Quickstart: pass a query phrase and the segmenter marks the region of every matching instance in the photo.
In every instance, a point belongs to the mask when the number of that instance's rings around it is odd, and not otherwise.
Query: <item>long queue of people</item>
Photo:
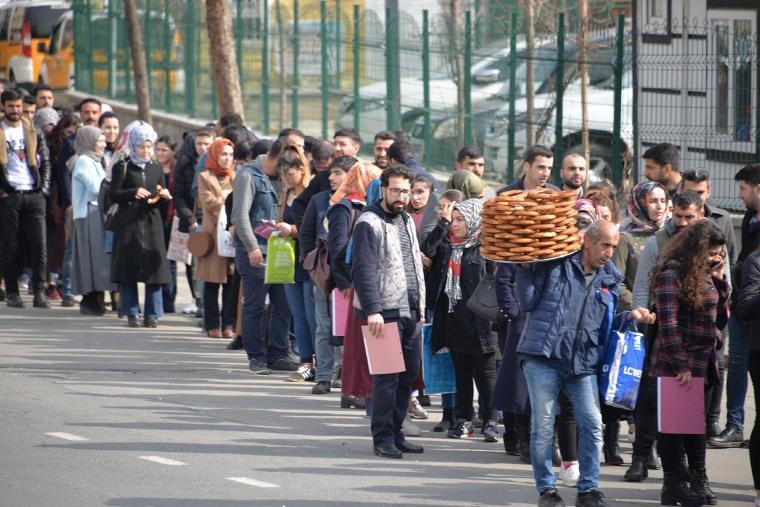
[[[364,409],[370,417],[374,454],[390,459],[425,450],[407,439],[421,431],[412,420],[427,419],[422,329],[430,334],[425,353],[450,352],[455,388],[441,396],[443,419],[432,429],[454,439],[474,436],[478,428],[485,442],[503,441],[506,453],[533,467],[539,506],[562,505],[553,465],[562,484],[578,489],[577,506],[609,505],[598,485],[600,465],[624,466],[619,444],[621,422],[627,422],[634,453],[622,478],[636,483],[648,479],[648,470],[663,468],[662,503],[666,505],[716,505],[706,470],[706,449],[748,446],[760,506],[760,429],[744,442],[744,401],[750,372],[757,400],[760,371],[757,308],[760,303],[760,164],[748,165],[735,175],[746,211],[738,253],[730,214],[710,204],[710,174],[703,170],[679,170],[677,149],[667,143],[651,147],[643,155],[646,179],[632,188],[621,211],[617,190],[607,181],[589,182],[587,160],[571,152],[561,162],[562,189],[576,192],[577,227],[584,240],[580,251],[548,263],[495,263],[481,256],[483,202],[507,192],[550,188],[554,152],[538,145],[526,149],[520,179],[495,192],[482,181],[486,160],[476,146],[461,148],[445,187],[420,165],[404,132],[379,132],[374,138],[372,162],[360,159],[361,139],[354,129],[339,129],[331,140],[311,138],[297,129],[283,129],[275,139],[258,139],[235,113],[187,134],[180,144],[141,121],[121,128],[117,117],[95,98],[84,99],[75,113],[54,110],[51,90],[42,87],[31,115],[20,92],[8,88],[1,94],[5,143],[0,144],[0,248],[7,306],[24,308],[19,285],[27,278],[34,308],[47,308],[55,298],[85,314],[102,317],[110,308],[131,327],[157,327],[164,313],[174,313],[179,259],[168,260],[167,249],[180,234],[190,235],[194,255],[184,268],[194,303],[184,311],[200,316],[207,337],[229,340],[228,349],[245,351],[251,373],[287,372],[287,381],[311,383],[314,396],[341,390],[341,407]],[[635,320],[645,328],[646,356],[635,409],[628,411],[600,403],[597,377],[609,332]],[[662,433],[657,423],[657,377],[671,377],[687,388],[699,377],[705,386],[705,434]],[[371,374],[363,341],[384,336],[389,322],[396,325],[403,357],[403,372]],[[271,233],[295,244],[292,279],[285,283],[267,283],[268,244]],[[499,316],[487,319],[469,303],[483,280],[493,277]],[[718,426],[725,382],[728,426]],[[234,238],[230,246],[218,241],[219,222]],[[137,283],[145,284],[143,306],[138,302]],[[731,336],[726,359],[725,335]]]

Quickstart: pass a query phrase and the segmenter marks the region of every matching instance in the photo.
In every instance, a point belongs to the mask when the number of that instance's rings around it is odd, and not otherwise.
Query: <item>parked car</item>
[[[603,178],[611,178],[614,106],[614,75],[605,81],[589,87],[587,95],[588,125],[590,144],[589,181],[593,182]],[[493,176],[502,181],[506,179],[508,156],[508,105],[498,111],[487,128],[484,153],[492,165]],[[582,108],[580,81],[575,81],[565,91],[563,98],[563,145],[566,152],[581,152]],[[553,148],[556,142],[555,134],[556,118],[556,99],[551,96],[542,96],[535,99],[533,126],[538,135],[535,142]],[[628,68],[623,75],[620,136],[622,156],[630,152],[633,145],[633,126],[632,117],[633,93],[631,72]],[[524,98],[514,106],[517,113],[515,119],[515,167],[518,167],[527,147],[526,134],[527,116]]]
[[[426,165],[432,167],[443,166],[447,167],[451,166],[459,149],[456,108],[456,99],[453,105],[444,110],[436,110],[431,121],[432,159],[424,161]],[[537,45],[533,52],[534,68],[534,102],[551,101],[556,92],[558,65],[557,43],[550,40]],[[490,97],[477,101],[473,100],[472,122],[473,128],[473,142],[484,149],[488,123],[505,105],[509,97],[509,86],[508,79],[504,80],[499,91]],[[605,32],[591,38],[593,44],[588,54],[590,84],[599,83],[609,78],[614,73],[614,39],[610,38],[609,33]],[[520,115],[527,109],[525,97],[527,93],[527,50],[521,50],[517,56],[516,80],[515,95],[517,100],[516,109]],[[563,71],[564,82],[569,85],[580,79],[576,67],[578,48],[574,38],[568,37],[565,44],[565,63]],[[416,120],[411,132],[413,143],[420,154],[424,149],[424,118],[421,114]],[[494,165],[487,155],[487,166],[492,174]],[[497,172],[488,177],[504,176]]]
[[[64,13],[70,12],[71,8],[70,4],[61,0],[31,0],[8,2],[0,5],[0,69],[12,83],[29,88],[36,83],[53,28]]]

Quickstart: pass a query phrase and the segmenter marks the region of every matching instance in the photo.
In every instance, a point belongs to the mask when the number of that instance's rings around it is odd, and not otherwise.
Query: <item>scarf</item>
[[[574,208],[578,211],[579,215],[581,213],[587,214],[593,223],[601,218],[595,205],[592,200],[588,199],[579,199],[575,201]]]
[[[669,195],[667,191],[663,185],[657,182],[647,180],[634,186],[628,197],[627,204],[628,215],[622,221],[620,227],[620,232],[639,235],[651,235],[658,231],[669,217],[669,213],[665,213],[661,222],[654,222],[649,219],[645,203],[645,198],[657,188],[662,189],[666,197]]]
[[[229,140],[225,138],[218,138],[213,142],[208,151],[205,163],[205,168],[216,175],[223,178],[228,177],[234,172],[235,167],[234,160],[230,163],[229,167],[225,168],[221,167],[218,162],[218,159],[224,147],[229,146],[234,148],[234,144]]]
[[[483,201],[478,198],[473,198],[454,205],[454,209],[459,211],[463,215],[467,229],[465,238],[457,238],[450,234],[452,246],[452,250],[447,272],[445,289],[449,302],[449,313],[453,312],[456,305],[462,298],[462,293],[460,280],[461,272],[461,263],[464,250],[475,246],[480,242],[481,224],[481,213],[483,209]]]
[[[87,156],[100,164],[104,155],[96,152],[96,147],[98,139],[103,135],[101,129],[93,126],[83,126],[77,130],[74,143],[75,154],[66,161],[66,166],[72,173],[78,159],[82,156]]]
[[[128,145],[130,153],[129,157],[132,162],[142,168],[151,160],[149,159],[143,159],[138,156],[136,152],[138,147],[147,141],[155,143],[157,135],[153,128],[148,124],[144,122],[140,122],[139,124],[135,125],[129,130]]]
[[[481,178],[469,171],[464,169],[460,169],[455,171],[453,175],[448,180],[446,188],[460,190],[464,195],[464,199],[468,199],[480,196],[484,190],[485,186]]]
[[[41,129],[48,125],[56,125],[59,121],[59,115],[55,109],[49,107],[45,107],[36,111],[33,123],[36,128]]]
[[[372,180],[380,176],[382,172],[380,168],[370,163],[362,162],[357,162],[349,171],[340,187],[334,192],[330,199],[330,205],[333,205],[345,198],[352,201],[356,201],[365,202],[367,189]]]

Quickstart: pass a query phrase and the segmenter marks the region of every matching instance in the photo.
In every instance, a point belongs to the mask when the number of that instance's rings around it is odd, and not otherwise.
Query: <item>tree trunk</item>
[[[527,47],[526,62],[526,112],[527,116],[526,127],[526,148],[535,144],[535,135],[534,126],[536,122],[534,108],[534,55],[535,35],[534,31],[535,15],[533,0],[525,0],[526,43]]]
[[[206,0],[206,16],[210,58],[213,65],[216,91],[219,113],[223,114],[233,112],[244,116],[239,76],[234,45],[231,17],[228,0]]]
[[[142,120],[148,123],[152,123],[149,88],[144,42],[135,0],[124,0],[124,4],[126,23],[131,55],[136,99],[138,108],[138,117]]]
[[[451,52],[454,57],[454,76],[457,87],[457,142],[460,147],[464,145],[465,133],[465,122],[464,91],[465,73],[470,71],[464,68],[464,55],[459,24],[460,20],[464,19],[462,0],[450,0],[449,5],[450,11],[449,15],[450,23],[450,27],[449,31],[450,37],[449,41]]]
[[[280,129],[285,128],[287,121],[286,109],[287,99],[287,90],[285,86],[286,59],[287,51],[286,52],[287,38],[284,30],[284,26],[281,9],[281,1],[277,0],[275,15],[278,32],[278,42],[280,84],[279,91],[279,107]]]
[[[578,35],[579,39],[578,42],[580,50],[579,55],[579,68],[581,80],[581,91],[582,125],[581,135],[582,153],[587,162],[590,163],[590,149],[588,123],[588,110],[587,106],[588,102],[588,89],[589,81],[587,59],[587,43],[586,34],[588,30],[589,17],[587,0],[579,0],[580,31]]]

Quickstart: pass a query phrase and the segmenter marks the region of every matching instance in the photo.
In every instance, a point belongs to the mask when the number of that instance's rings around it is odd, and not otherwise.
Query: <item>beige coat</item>
[[[197,262],[194,275],[195,280],[216,283],[227,283],[228,267],[231,259],[219,256],[216,244],[216,231],[219,214],[224,204],[225,198],[232,190],[232,183],[234,179],[234,175],[228,178],[221,178],[208,170],[203,170],[198,177],[198,200],[201,204],[203,213],[202,231],[211,233],[214,240],[214,249],[210,254],[202,258],[196,258]]]

